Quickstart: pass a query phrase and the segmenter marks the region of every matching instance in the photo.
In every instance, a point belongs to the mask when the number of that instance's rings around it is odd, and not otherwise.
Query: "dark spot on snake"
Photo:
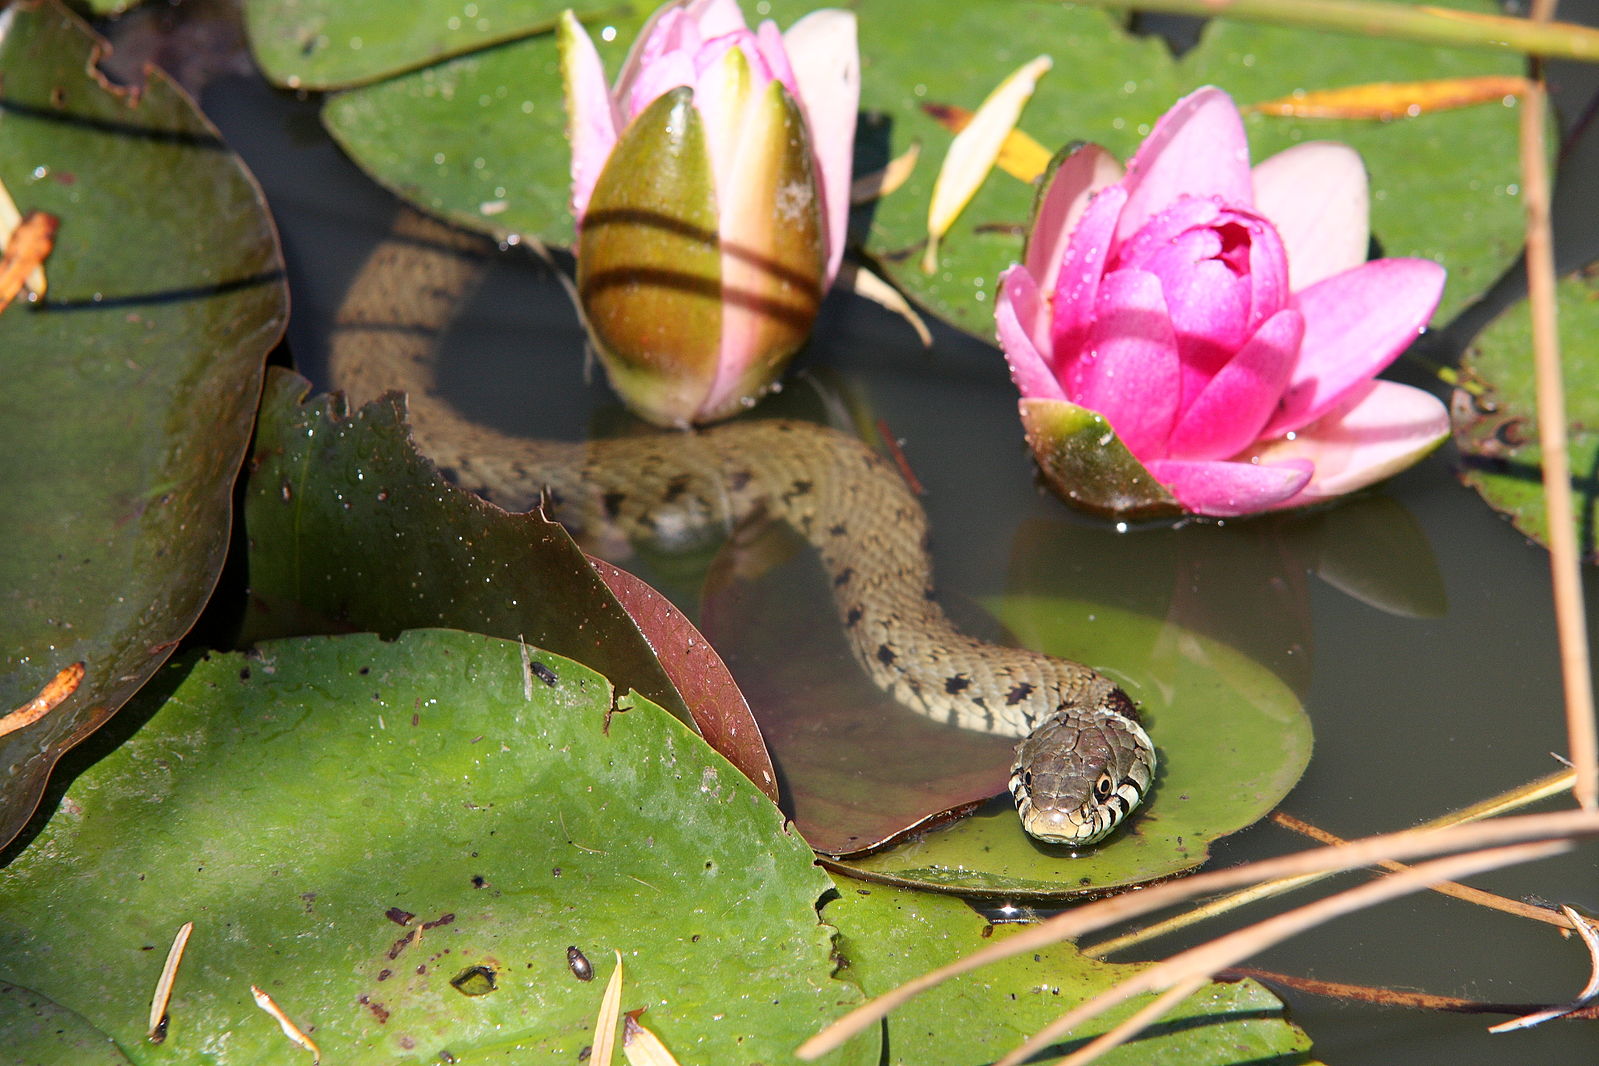
[[[566,955],[568,966],[574,977],[581,981],[591,981],[594,976],[592,965],[580,949],[575,946],[569,946],[566,950]]]
[[[1034,690],[1034,685],[1025,682],[1012,687],[1006,697],[1007,705],[1013,706],[1027,699]]]
[[[863,615],[863,610],[857,606],[850,608],[846,615],[845,623],[847,627],[852,627],[859,623]]]
[[[946,679],[945,685],[945,689],[948,694],[957,694],[968,688],[971,684],[971,679],[967,676],[963,674],[957,674]]]
[[[730,488],[734,491],[739,491],[743,489],[750,483],[753,478],[753,474],[747,470],[738,470],[733,472],[729,477],[729,482]]]
[[[854,574],[853,568],[846,567],[834,577],[833,583],[836,587],[840,587],[846,584],[853,578]]]
[[[890,665],[896,660],[896,654],[892,648],[886,644],[880,644],[875,655],[884,665]]]
[[[784,499],[790,499],[794,497],[805,495],[811,492],[815,486],[813,481],[802,479],[797,479],[792,482],[790,491],[784,495]]]
[[[689,484],[689,475],[681,474],[669,479],[663,498],[664,502],[670,503],[676,500],[686,492]]]
[[[845,523],[839,522],[829,527],[829,534],[836,537],[841,537],[847,535],[847,529]]]
[[[557,684],[558,678],[556,674],[550,667],[538,662],[531,662],[530,669],[532,673],[549,686],[553,686]]]
[[[448,481],[455,483],[459,481],[459,472],[456,468],[447,466],[442,466],[438,468],[438,472]]]
[[[380,1024],[386,1023],[390,1015],[389,1011],[380,1004],[373,1002],[366,994],[362,994],[357,997],[357,1002],[369,1010]]]
[[[487,883],[486,878],[481,875],[475,875],[470,879],[473,886],[480,889],[486,887]]]
[[[620,512],[621,507],[626,498],[626,494],[619,491],[612,491],[604,494],[602,498],[602,506],[607,517],[614,519]]]

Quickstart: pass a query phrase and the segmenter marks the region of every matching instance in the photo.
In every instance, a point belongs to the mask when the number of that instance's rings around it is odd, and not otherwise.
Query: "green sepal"
[[[1179,503],[1127,449],[1103,415],[1067,401],[1033,398],[1018,402],[1029,448],[1046,483],[1059,498],[1075,507],[1106,517],[1139,520],[1178,516],[1185,512]]]
[[[698,409],[716,373],[722,326],[721,260],[715,183],[702,122],[689,87],[678,87],[661,96],[636,117],[622,133],[595,186],[577,240],[577,289],[591,337],[616,391],[638,415],[661,425],[685,425]]]

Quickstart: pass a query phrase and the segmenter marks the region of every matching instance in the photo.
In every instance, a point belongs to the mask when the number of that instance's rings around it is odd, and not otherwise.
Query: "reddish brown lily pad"
[[[709,577],[701,621],[739,681],[777,763],[783,789],[783,807],[812,848],[831,857],[858,856],[876,851],[964,814],[1006,788],[1015,739],[981,734],[940,723],[907,709],[877,689],[855,661],[843,637],[820,565],[787,526],[774,524],[722,554]],[[758,557],[766,572],[731,581],[730,569],[749,570],[733,561],[734,552],[744,559]]]

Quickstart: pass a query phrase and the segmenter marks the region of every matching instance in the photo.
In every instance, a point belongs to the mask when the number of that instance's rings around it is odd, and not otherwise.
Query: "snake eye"
[[[1101,800],[1107,799],[1111,794],[1113,790],[1113,783],[1109,774],[1101,774],[1095,784],[1095,794]]]

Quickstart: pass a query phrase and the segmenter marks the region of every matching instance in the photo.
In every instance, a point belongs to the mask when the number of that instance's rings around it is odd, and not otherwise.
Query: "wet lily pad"
[[[1,479],[0,642],[8,651],[0,675],[0,708],[8,710],[31,698],[63,667],[82,660],[87,675],[77,692],[41,721],[0,740],[0,841],[9,840],[27,819],[59,754],[101,725],[163,663],[212,593],[229,540],[232,486],[248,443],[265,354],[283,329],[286,295],[276,238],[254,182],[187,97],[156,72],[136,99],[96,78],[91,61],[99,40],[54,2],[0,9],[0,177],[21,209],[47,211],[60,219],[46,303],[13,305],[0,316],[5,387],[0,390],[0,448],[9,459]]]
[[[1508,516],[1519,531],[1546,545],[1549,534],[1543,487],[1529,309],[1524,301],[1505,311],[1482,333],[1462,363],[1468,379],[1487,388],[1479,400],[1457,389],[1454,405],[1455,440],[1462,453],[1462,480],[1479,492],[1492,508]],[[1599,347],[1599,276],[1587,271],[1559,282],[1558,309],[1570,457],[1579,549],[1587,563],[1599,562],[1593,516],[1599,493]]]
[[[309,1062],[251,1001],[250,985],[262,987],[320,1045],[323,1061],[349,1064],[539,1058],[573,1063],[588,1043],[603,983],[578,980],[567,959],[573,945],[606,977],[618,949],[625,959],[624,1009],[648,1006],[648,1025],[686,1062],[771,1063],[860,997],[857,988],[831,978],[830,930],[818,922],[814,905],[829,883],[763,795],[680,723],[641,697],[614,702],[610,683],[577,663],[536,652],[560,682],[526,688],[519,644],[456,632],[426,630],[387,642],[369,634],[265,643],[255,654],[184,658],[141,695],[159,708],[134,738],[76,780],[57,816],[0,883],[0,979],[26,985],[109,1034],[135,1063]],[[196,923],[175,986],[165,1044],[144,1041],[150,993],[175,930]],[[875,1037],[837,1053],[837,1063],[876,1063]]]
[[[1180,61],[1155,39],[1131,36],[1107,13],[1055,4],[1026,10],[1027,34],[1016,33],[1017,18],[956,0],[863,0],[857,5],[863,61],[861,166],[876,166],[920,141],[923,159],[904,187],[862,213],[864,248],[913,296],[960,327],[985,338],[992,336],[992,296],[999,271],[1018,259],[1033,188],[999,171],[990,176],[941,245],[939,270],[926,275],[919,264],[932,182],[952,134],[921,109],[933,102],[975,108],[1004,76],[1041,51],[1056,60],[1023,115],[1021,127],[1052,149],[1077,139],[1097,141],[1125,159],[1157,117],[1184,92],[1210,82],[1231,91],[1241,104],[1355,82],[1521,73],[1516,58],[1216,20]],[[417,54],[418,71],[333,97],[324,108],[324,122],[346,150],[383,185],[423,207],[498,236],[521,234],[555,244],[570,243],[568,152],[554,40],[548,34],[452,59]],[[1305,139],[1340,139],[1362,151],[1372,176],[1372,226],[1385,254],[1439,259],[1451,272],[1437,318],[1444,320],[1489,285],[1521,246],[1514,113],[1497,104],[1388,123],[1249,117],[1249,134],[1256,159]],[[605,18],[596,42],[613,75],[635,34],[641,14]],[[774,0],[759,12],[785,26],[814,6],[796,0]],[[1450,5],[1485,14],[1498,10],[1489,0]],[[905,25],[937,27],[925,33],[903,33]]]
[[[0,981],[0,1032],[5,1034],[7,1055],[18,1064],[72,1063],[84,1066],[127,1066],[130,1060],[122,1055],[111,1038],[75,1013],[22,986]]]
[[[703,714],[707,735],[732,741],[726,752],[756,781],[775,793],[774,775],[748,711],[730,680],[714,675],[719,662],[689,624],[651,593],[617,577],[623,595],[639,604],[638,623],[561,527],[536,512],[514,515],[446,483],[410,442],[401,400],[389,395],[345,416],[328,395],[306,398],[307,381],[275,369],[268,380],[245,499],[251,604],[243,639],[367,630],[384,634],[430,626],[447,626],[528,642],[600,668],[622,689],[634,688],[691,724]],[[662,664],[671,660],[694,688],[693,710]]]
[[[1012,593],[987,604],[1023,645],[1086,663],[1115,678],[1136,701],[1161,760],[1154,791],[1108,840],[1079,852],[1035,842],[1021,831],[1007,798],[954,825],[880,854],[838,864],[843,872],[922,888],[1003,899],[1058,900],[1168,877],[1204,863],[1211,842],[1256,821],[1277,805],[1302,775],[1311,751],[1311,725],[1294,693],[1267,668],[1215,640],[1171,624],[1096,603],[1037,593]]]
[[[404,4],[375,0],[247,0],[243,5],[254,55],[266,76],[280,85],[300,89],[330,89],[366,82],[415,68],[419,64],[551,28],[562,10],[573,5],[559,0],[486,0],[478,4],[447,0],[427,0]]]
[[[902,1006],[887,1018],[886,1033],[891,1065],[993,1061],[1073,1005],[1140,970],[1140,966],[1090,960],[1065,944],[1011,958],[945,983]],[[840,930],[839,952],[869,995],[876,995],[1009,935],[1016,926],[987,927],[983,917],[955,899],[839,879],[839,897],[827,904],[822,917]],[[1217,1066],[1247,1062],[1302,1062],[1311,1040],[1285,1018],[1281,1001],[1258,984],[1248,980],[1229,983],[1213,982],[1184,1001],[1138,1039],[1107,1054],[1100,1062],[1130,1066]],[[1146,1004],[1149,997],[1136,1000],[1066,1038],[1050,1052],[1050,1061],[1075,1049]],[[958,1061],[949,1053],[952,1043],[961,1048]]]

